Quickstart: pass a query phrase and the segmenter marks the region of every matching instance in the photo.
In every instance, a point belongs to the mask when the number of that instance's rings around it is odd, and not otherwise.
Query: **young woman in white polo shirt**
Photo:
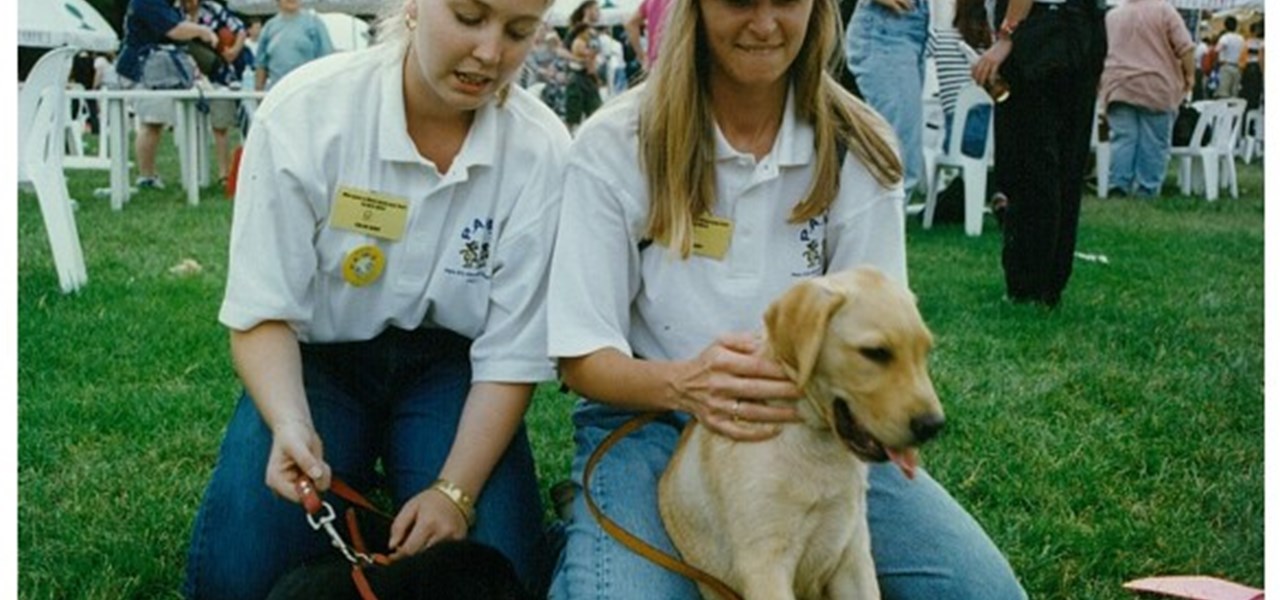
[[[295,487],[304,474],[325,491],[335,475],[360,491],[385,481],[397,509],[391,540],[397,559],[442,540],[469,537],[500,548],[528,584],[534,578],[542,516],[533,464],[522,420],[534,383],[554,377],[545,342],[546,275],[556,223],[567,129],[538,99],[509,84],[523,62],[550,2],[539,0],[395,0],[394,13],[383,22],[389,38],[366,51],[343,53],[307,64],[274,88],[255,115],[236,196],[227,290],[219,320],[231,329],[231,354],[247,391],[236,408],[193,530],[185,594],[203,598],[262,598],[281,574],[302,561],[334,552],[325,536],[308,527]]]
[[[575,477],[579,483],[586,459],[605,436],[637,411],[671,411],[670,417],[651,423],[621,440],[598,463],[591,482],[593,498],[617,522],[642,539],[673,552],[657,510],[656,486],[687,418],[695,418],[715,432],[743,441],[759,438],[743,421],[779,423],[795,419],[794,409],[764,406],[755,400],[799,395],[776,364],[752,355],[766,305],[796,281],[859,265],[873,265],[899,281],[906,281],[902,172],[886,123],[847,92],[824,70],[840,41],[835,0],[674,0],[657,69],[645,85],[611,102],[582,127],[570,149],[548,303],[550,349],[567,384],[586,399],[575,410]],[[910,482],[893,466],[873,465],[868,509],[877,571],[885,598],[998,600],[1026,597],[1005,559],[973,519],[923,470]],[[697,599],[697,587],[617,543],[593,519],[580,495],[573,503],[566,546],[551,589],[551,598]]]

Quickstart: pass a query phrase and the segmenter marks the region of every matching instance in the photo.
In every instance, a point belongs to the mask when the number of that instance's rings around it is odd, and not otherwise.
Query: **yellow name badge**
[[[694,219],[694,229],[693,250],[694,254],[720,260],[724,258],[729,247],[734,227],[733,222],[727,219],[704,215]]]
[[[337,191],[330,219],[330,225],[335,228],[348,230],[373,236],[392,241],[397,241],[403,236],[408,214],[408,200],[374,192],[342,186]]]

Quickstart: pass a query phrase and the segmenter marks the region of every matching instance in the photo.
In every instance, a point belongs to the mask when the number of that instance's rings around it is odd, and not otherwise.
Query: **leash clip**
[[[341,551],[345,558],[354,565],[367,565],[375,563],[373,557],[351,549],[343,539],[333,525],[333,521],[337,518],[336,513],[331,504],[323,501],[322,506],[323,514],[307,514],[307,520],[312,529],[318,531],[322,529],[329,536],[332,546]]]
[[[304,476],[295,484],[305,509],[308,523],[313,530],[319,531],[323,529],[330,539],[331,545],[340,551],[349,562],[357,566],[369,565],[375,562],[374,557],[353,549],[346,543],[333,525],[333,521],[337,519],[336,511],[330,503],[320,498],[313,481]]]

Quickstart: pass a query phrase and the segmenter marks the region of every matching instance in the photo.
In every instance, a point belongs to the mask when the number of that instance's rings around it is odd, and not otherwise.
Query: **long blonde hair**
[[[694,217],[711,212],[715,203],[715,163],[714,122],[707,90],[711,58],[700,22],[699,0],[674,0],[661,45],[657,70],[649,80],[640,111],[639,146],[650,197],[650,207],[645,236],[688,257],[692,249]],[[889,141],[890,130],[886,122],[864,103],[843,89],[832,74],[845,66],[840,50],[841,26],[835,0],[814,0],[806,37],[788,75],[794,90],[798,118],[809,122],[814,129],[816,157],[813,180],[805,198],[792,209],[788,222],[795,223],[823,214],[836,197],[839,177],[838,148],[842,145],[866,165],[877,182],[886,187],[902,180],[903,166]]]

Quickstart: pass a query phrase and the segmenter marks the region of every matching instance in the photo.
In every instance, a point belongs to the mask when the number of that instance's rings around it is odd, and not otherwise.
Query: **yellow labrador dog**
[[[694,422],[686,428],[660,484],[660,511],[667,530],[686,562],[716,576],[749,600],[818,599],[866,600],[879,598],[866,519],[867,462],[892,460],[911,478],[917,463],[916,446],[939,433],[945,419],[926,367],[933,339],[916,309],[913,294],[878,271],[862,268],[799,283],[773,303],[765,315],[766,350],[805,393],[796,406],[804,422],[782,427],[780,434],[763,442],[735,442]],[[701,586],[704,597],[713,598],[710,588]]]

